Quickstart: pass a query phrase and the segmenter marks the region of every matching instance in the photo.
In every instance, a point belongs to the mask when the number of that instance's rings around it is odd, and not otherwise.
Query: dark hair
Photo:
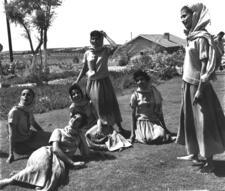
[[[97,30],[95,30],[90,33],[90,37],[92,37],[103,38],[103,34],[99,31]]]
[[[21,95],[24,90],[29,90],[27,91],[31,92],[33,99],[35,97],[35,93],[34,90],[28,87],[26,88],[25,88],[21,91]]]
[[[193,13],[192,9],[187,6],[183,6],[181,9],[182,12],[183,10],[187,12],[188,13],[193,14]]]
[[[82,90],[78,84],[73,84],[71,87],[70,85],[69,92],[71,98],[72,90],[78,90],[81,94],[83,98],[84,96],[83,91]]]
[[[3,46],[0,42],[0,53],[2,51],[3,47]]]
[[[135,73],[134,71],[133,78],[136,82],[136,79],[141,76],[142,77],[144,77],[146,81],[150,81],[151,79],[151,78],[146,72],[141,70],[140,68],[139,71],[138,69]]]
[[[219,36],[223,37],[225,33],[222,31],[220,32],[219,32],[217,36]]]
[[[70,117],[72,118],[75,117],[73,116],[77,114],[81,115],[81,122],[80,126],[81,128],[87,124],[87,115],[81,112],[77,112],[73,113],[74,114]]]

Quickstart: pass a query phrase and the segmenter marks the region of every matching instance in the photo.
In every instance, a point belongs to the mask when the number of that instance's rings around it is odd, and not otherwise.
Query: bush
[[[163,80],[169,79],[173,77],[174,76],[178,75],[177,70],[176,72],[175,66],[182,66],[183,64],[184,54],[179,52],[176,52],[172,54],[163,53],[149,54],[139,55],[134,57],[130,59],[129,66],[130,64],[133,69],[133,70],[142,69],[147,71],[153,75],[153,74]]]
[[[36,95],[35,98],[35,105],[34,112],[37,113],[41,113],[55,109],[64,108],[69,106],[71,101],[70,100],[68,93],[68,89],[70,85],[71,84],[68,84],[64,85],[45,85],[41,87],[36,86],[32,87]],[[1,110],[0,117],[2,119],[6,119],[8,113],[11,108],[19,102],[20,92],[26,87],[11,87],[9,88],[1,88],[0,95],[1,102],[0,105],[0,112]]]
[[[159,79],[165,80],[171,78],[177,74],[175,67],[182,65],[183,58],[182,54],[175,53],[173,54],[160,53],[156,54],[146,54],[141,57],[132,58],[127,66],[119,67],[121,66],[115,66],[109,67],[110,76],[113,86],[117,92],[121,92],[125,89],[135,86],[133,78],[133,74],[136,70],[140,69],[144,70],[151,76],[152,82],[156,84],[159,83]],[[34,86],[33,88],[36,94],[36,103],[34,111],[36,113],[41,113],[46,112],[51,110],[64,108],[69,106],[71,102],[68,93],[68,89],[71,84],[76,78],[79,72],[78,70],[73,70],[71,71],[64,71],[61,73],[52,73],[48,75],[48,80],[60,79],[65,78],[65,80],[56,80],[57,82],[50,84],[52,85]],[[9,88],[1,88],[0,95],[0,112],[1,110],[0,117],[2,119],[6,119],[8,113],[12,106],[18,103],[21,90],[25,87],[11,87]],[[16,77],[12,79],[7,79],[10,81],[14,80],[13,83],[24,83],[31,82],[29,78],[22,78]],[[80,83],[83,90],[85,89],[86,81],[84,77]]]
[[[68,90],[73,81],[73,79],[69,80],[71,81],[65,81],[64,83],[47,85],[39,86],[33,86],[32,89],[34,90],[35,94],[35,102],[34,113],[41,113],[49,111],[56,109],[60,109],[68,107],[71,103],[71,101],[69,95]],[[18,104],[21,91],[27,86],[16,86],[18,87],[1,88],[0,95],[0,119],[6,119],[9,111],[14,105]],[[85,79],[82,79],[80,83],[81,88],[85,91],[85,86],[86,84]]]

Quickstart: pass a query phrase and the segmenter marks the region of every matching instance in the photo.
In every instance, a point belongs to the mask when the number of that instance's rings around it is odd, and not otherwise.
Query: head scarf
[[[204,82],[209,80],[210,79],[214,79],[215,77],[215,71],[217,67],[216,58],[216,47],[211,34],[207,32],[206,27],[211,23],[209,11],[206,6],[201,3],[198,3],[187,7],[189,7],[192,11],[193,12],[192,19],[192,26],[190,30],[188,31],[186,31],[187,37],[187,41],[191,41],[197,38],[203,37],[204,38],[207,40],[209,45],[208,60],[206,68],[206,73],[201,76],[201,80],[204,81]]]
[[[203,30],[205,30],[206,26],[211,23],[210,18],[210,16],[209,11],[206,6],[201,3],[199,3],[189,6],[188,7],[193,11],[192,22],[192,27],[190,31],[191,32],[195,32]]]

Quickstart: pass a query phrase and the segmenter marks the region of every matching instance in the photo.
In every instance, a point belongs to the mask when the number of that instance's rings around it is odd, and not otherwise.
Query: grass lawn
[[[185,155],[185,148],[174,143],[161,145],[147,145],[135,143],[132,148],[119,152],[107,153],[108,157],[102,159],[95,156],[92,161],[87,163],[87,168],[69,171],[69,183],[65,186],[58,189],[63,191],[84,190],[133,190],[149,190],[153,191],[170,190],[225,190],[225,158],[223,154],[215,156],[215,160],[216,169],[215,173],[205,175],[200,173],[197,167],[193,167],[189,161],[180,161],[176,160],[177,156]],[[175,78],[158,86],[164,98],[164,113],[166,122],[168,127],[171,131],[176,132],[179,124],[180,92],[181,82],[181,78]],[[5,126],[5,122],[1,122],[0,147],[0,161],[1,169],[0,178],[7,177],[12,170],[18,170],[26,166],[26,159],[18,160],[9,165],[5,161],[8,155],[8,146],[7,135]],[[37,121],[47,130],[51,131],[57,127],[64,127],[68,119],[68,109],[64,109],[36,115]],[[131,116],[129,105],[129,100],[132,89],[121,94],[118,98],[123,118],[123,127],[130,130]],[[12,185],[5,188],[8,191],[14,190],[19,191],[25,191],[30,189]],[[215,86],[217,92],[221,95],[224,95],[225,89],[221,89],[216,83]],[[220,95],[220,101],[225,101],[224,98]]]

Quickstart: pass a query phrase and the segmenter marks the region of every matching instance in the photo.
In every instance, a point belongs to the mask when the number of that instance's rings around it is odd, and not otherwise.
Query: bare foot
[[[78,169],[84,167],[85,167],[85,162],[81,161],[82,162],[73,162],[73,168]]]
[[[189,161],[198,159],[198,157],[196,155],[192,154],[188,155],[179,157],[176,158],[179,160],[184,160]]]
[[[14,155],[11,154],[11,156],[10,154],[6,161],[8,163],[12,163],[14,160]]]
[[[13,182],[14,181],[10,178],[8,178],[0,180],[0,189],[2,189],[9,184]]]

